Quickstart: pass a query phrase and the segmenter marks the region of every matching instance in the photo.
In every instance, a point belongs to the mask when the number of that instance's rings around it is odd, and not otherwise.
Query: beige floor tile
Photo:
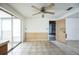
[[[19,46],[16,47],[16,48],[11,51],[10,53],[8,53],[8,55],[75,55],[75,54],[79,54],[79,46],[78,45],[76,46],[76,43],[70,42],[70,44],[68,43],[68,44],[59,43],[59,42],[52,42],[52,43],[49,43],[49,42],[42,42],[41,40],[40,42],[25,42],[20,44]],[[75,47],[77,47],[76,49]],[[75,51],[75,50],[77,50]],[[78,43],[77,43],[78,44]],[[71,45],[72,44],[72,45]],[[75,44],[75,45],[74,44]],[[75,46],[75,47],[74,46]]]

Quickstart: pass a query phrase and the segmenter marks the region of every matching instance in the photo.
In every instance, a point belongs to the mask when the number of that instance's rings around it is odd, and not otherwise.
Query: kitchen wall
[[[25,29],[26,33],[26,40],[24,41],[40,41],[38,40],[43,41],[47,41],[48,39],[48,32],[49,28],[48,30],[49,26],[49,19],[47,18],[29,18],[31,19],[26,19],[26,25]]]
[[[27,19],[26,22],[26,32],[47,32],[48,34],[48,28],[49,22],[48,21],[49,19],[44,18],[46,19],[42,18],[33,18],[35,19],[30,18],[32,19]]]

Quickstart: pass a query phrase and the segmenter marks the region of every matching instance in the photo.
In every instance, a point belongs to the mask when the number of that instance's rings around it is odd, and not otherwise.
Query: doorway
[[[56,39],[56,21],[49,21],[49,36],[48,34],[49,38],[49,41],[55,41]]]

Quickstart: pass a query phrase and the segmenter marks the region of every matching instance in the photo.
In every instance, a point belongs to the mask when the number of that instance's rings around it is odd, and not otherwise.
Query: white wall
[[[67,18],[66,21],[66,28],[67,36],[67,40],[79,40],[79,18]]]
[[[26,19],[26,32],[48,32],[49,23],[48,20],[50,19],[42,18],[34,18],[32,19],[31,17],[30,19]]]

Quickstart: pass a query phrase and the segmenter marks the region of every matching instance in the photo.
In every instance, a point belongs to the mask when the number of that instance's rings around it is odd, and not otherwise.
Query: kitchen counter
[[[7,40],[0,40],[0,55],[7,55],[8,47],[8,45],[9,41]]]

